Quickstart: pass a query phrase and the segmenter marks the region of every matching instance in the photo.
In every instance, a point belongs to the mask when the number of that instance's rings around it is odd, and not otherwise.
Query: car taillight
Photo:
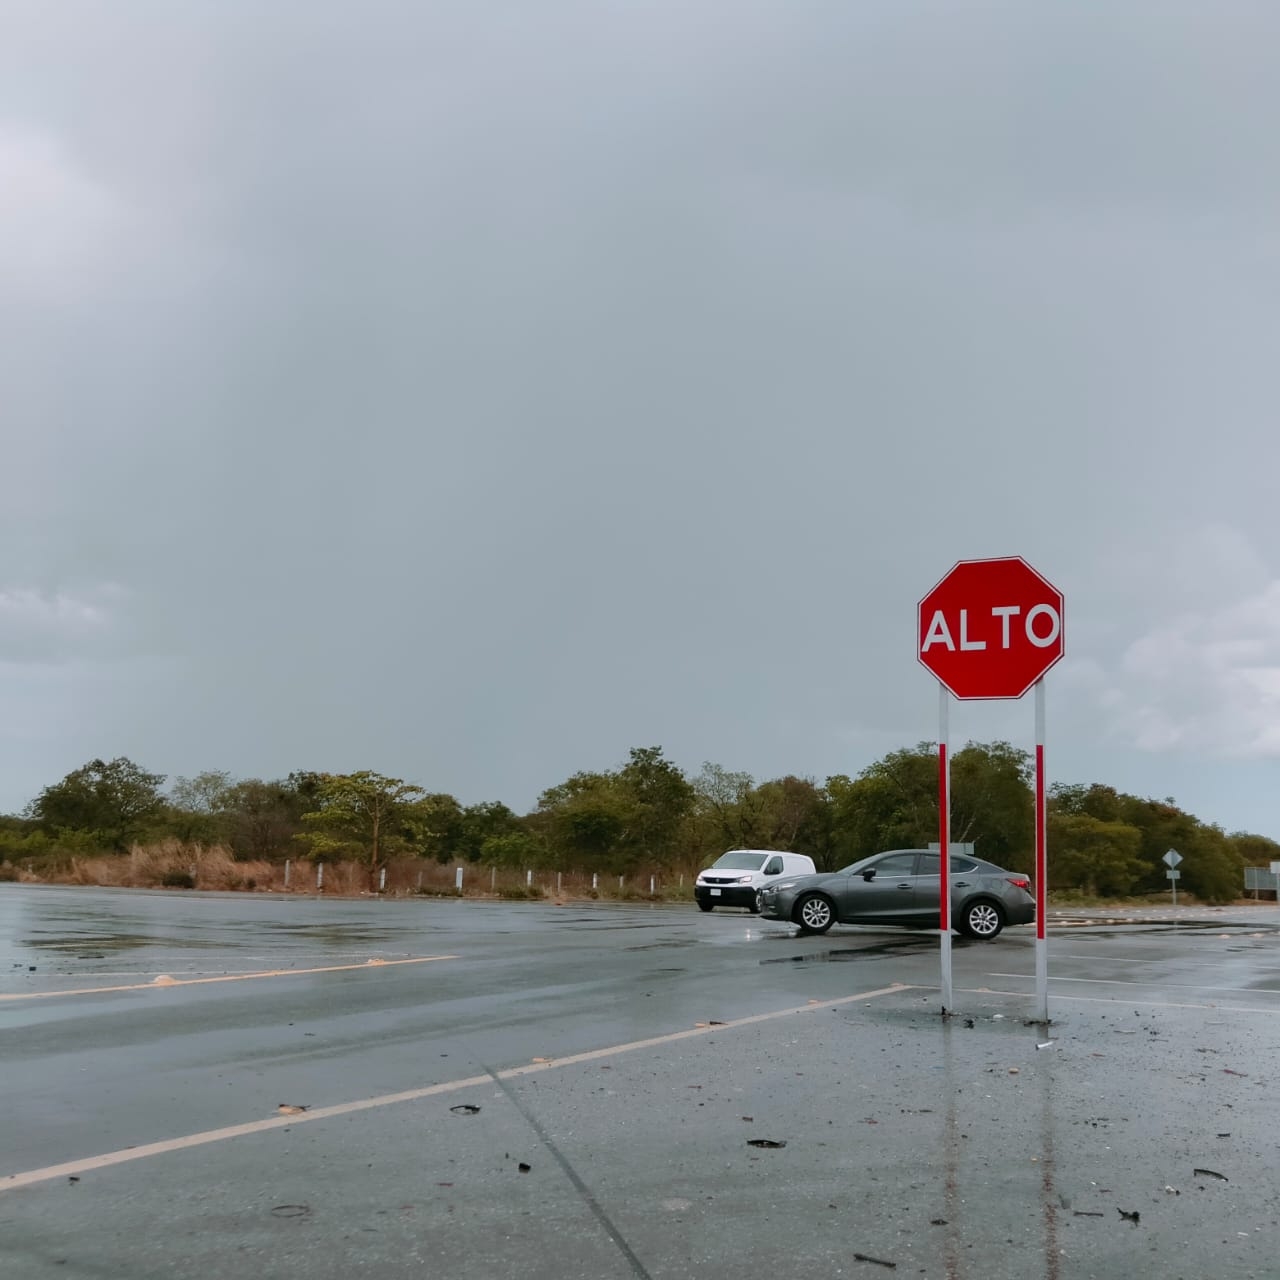
[[[1025,877],[1007,877],[1008,882],[1015,887],[1028,891],[1030,890],[1030,880]]]

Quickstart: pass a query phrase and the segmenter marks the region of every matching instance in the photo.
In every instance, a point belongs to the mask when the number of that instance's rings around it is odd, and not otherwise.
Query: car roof
[[[958,853],[952,850],[949,856],[953,859],[962,858],[979,866],[989,868],[997,872],[1002,872],[1006,869],[988,860],[966,853]],[[876,858],[893,854],[931,854],[937,856],[941,852],[937,849],[907,848],[884,850],[869,856],[869,858]]]

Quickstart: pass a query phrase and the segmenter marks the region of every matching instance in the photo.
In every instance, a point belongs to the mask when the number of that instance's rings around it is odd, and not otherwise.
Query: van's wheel
[[[803,933],[823,934],[828,931],[835,921],[833,906],[829,899],[822,895],[815,893],[802,898],[796,906],[793,917]]]
[[[700,910],[704,912],[709,912],[713,910],[713,904],[709,902],[699,900],[697,904]]]
[[[964,909],[961,922],[962,931],[969,937],[979,940],[994,940],[1004,928],[1004,915],[1000,907],[992,901],[980,900],[970,904]]]
[[[761,892],[757,890],[752,900],[748,905],[748,910],[753,914],[760,914],[762,907],[762,897]]]

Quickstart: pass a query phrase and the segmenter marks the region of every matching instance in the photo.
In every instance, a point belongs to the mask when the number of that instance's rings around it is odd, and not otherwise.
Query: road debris
[[[853,1256],[856,1261],[869,1263],[889,1269],[896,1269],[897,1263],[893,1261],[886,1260],[863,1254],[859,1252],[855,1252]]]
[[[783,1148],[787,1145],[785,1140],[757,1139],[752,1139],[747,1141],[747,1145],[758,1148],[765,1149],[779,1149]]]
[[[1078,1217],[1096,1217],[1100,1218],[1106,1215],[1101,1211],[1089,1211],[1073,1210],[1073,1216]]]
[[[1049,1040],[1041,1043],[1037,1043],[1036,1048],[1038,1050],[1043,1050],[1051,1047],[1057,1042],[1054,1040]]]
[[[1211,1169],[1198,1167],[1193,1170],[1193,1177],[1206,1177],[1226,1182],[1230,1179],[1225,1175],[1217,1171]]]
[[[1128,1212],[1117,1207],[1117,1211],[1122,1220],[1128,1221],[1136,1227],[1139,1223],[1140,1219],[1140,1211]]]
[[[450,1111],[455,1114],[462,1115],[474,1115],[479,1113],[481,1109],[480,1105],[470,1104],[458,1104],[450,1107]]]
[[[754,1122],[754,1117],[745,1115],[741,1117],[743,1122],[752,1123]]]
[[[304,1113],[311,1108],[307,1105],[301,1105],[281,1103],[277,1108],[278,1112],[283,1115],[299,1115]]]
[[[1222,1073],[1242,1078],[1248,1078],[1248,1074],[1228,1068],[1224,1068]]]
[[[531,1171],[531,1164],[524,1162],[520,1162],[518,1165],[518,1171],[523,1174],[525,1174]]]
[[[273,1217],[290,1219],[310,1217],[311,1211],[310,1206],[303,1204],[284,1204],[273,1207],[270,1211]]]

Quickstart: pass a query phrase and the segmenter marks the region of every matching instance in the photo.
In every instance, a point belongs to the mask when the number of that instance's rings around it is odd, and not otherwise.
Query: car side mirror
[[[863,879],[869,882],[875,878],[876,872],[876,868],[869,868],[862,873]]]
[[[773,876],[781,874],[781,868],[766,868],[764,874],[768,876]]]

